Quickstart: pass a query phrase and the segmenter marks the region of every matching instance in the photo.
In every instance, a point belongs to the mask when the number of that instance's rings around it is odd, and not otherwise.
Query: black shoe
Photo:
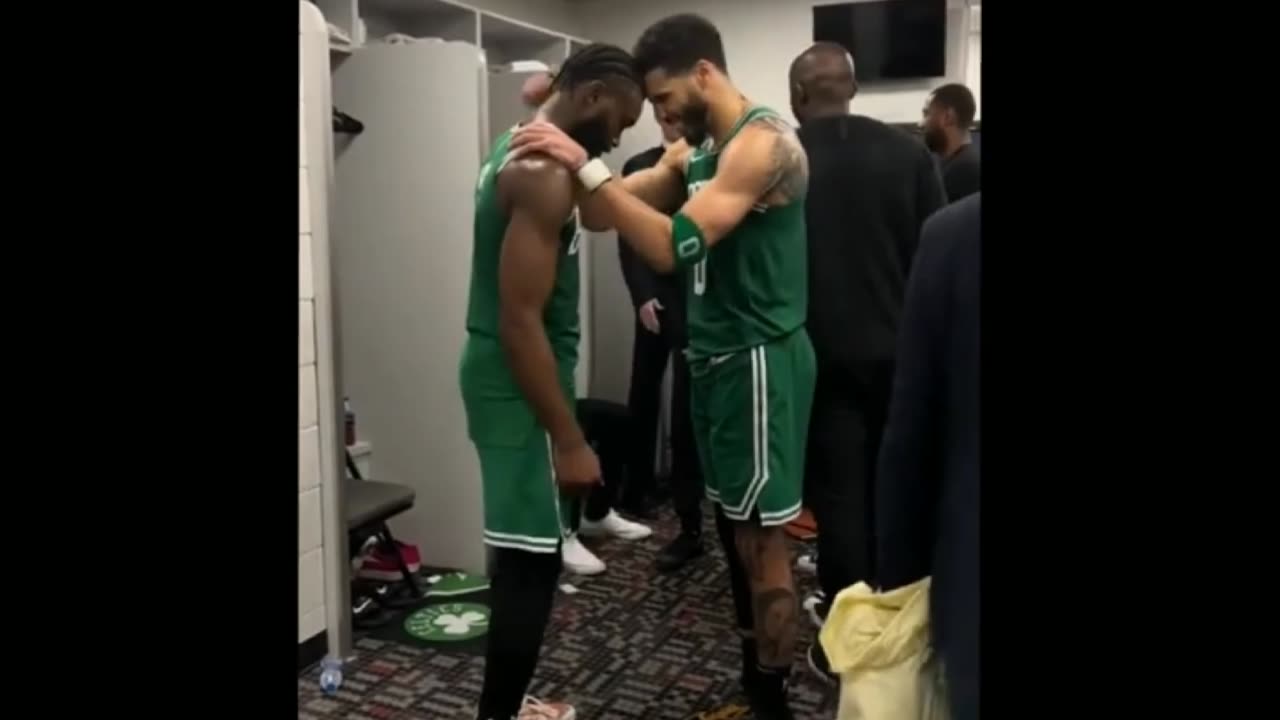
[[[744,693],[752,712],[752,717],[758,720],[793,720],[793,716],[787,703],[787,691],[784,685],[782,697],[770,697],[759,688],[748,688]]]
[[[385,626],[395,618],[395,614],[380,607],[372,597],[360,595],[353,598],[352,617],[352,627],[358,630],[373,630]]]
[[[838,685],[839,679],[830,669],[829,661],[824,651],[818,642],[814,642],[810,647],[807,653],[808,665],[815,676],[823,683],[829,686],[833,686]]]
[[[657,569],[662,572],[670,572],[678,570],[689,562],[705,553],[701,536],[682,532],[679,536],[660,551],[656,563]]]

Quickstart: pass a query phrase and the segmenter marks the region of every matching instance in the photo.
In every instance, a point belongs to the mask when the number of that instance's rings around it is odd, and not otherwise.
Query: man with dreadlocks
[[[472,268],[466,326],[468,335],[460,363],[460,383],[470,437],[478,453],[482,474],[485,542],[491,551],[491,611],[484,677],[478,712],[479,720],[574,720],[573,707],[525,698],[549,619],[561,565],[561,545],[567,525],[562,515],[561,490],[577,494],[601,482],[600,465],[575,418],[574,376],[579,338],[579,276],[574,177],[561,164],[536,154],[513,158],[508,151],[515,127],[500,136],[480,168],[475,197]],[[532,119],[559,127],[595,156],[614,148],[622,131],[636,123],[644,100],[630,54],[616,47],[594,43],[568,58]]]

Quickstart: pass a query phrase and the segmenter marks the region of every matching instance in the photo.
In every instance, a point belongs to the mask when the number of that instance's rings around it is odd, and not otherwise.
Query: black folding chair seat
[[[414,504],[415,494],[414,490],[406,486],[376,481],[350,479],[346,481],[345,493],[347,522],[349,530],[358,530],[382,522],[411,508]]]

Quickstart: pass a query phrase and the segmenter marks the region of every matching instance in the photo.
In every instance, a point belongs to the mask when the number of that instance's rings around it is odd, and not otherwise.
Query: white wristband
[[[577,171],[577,177],[587,191],[592,192],[612,178],[612,173],[604,162],[598,157],[588,162]]]

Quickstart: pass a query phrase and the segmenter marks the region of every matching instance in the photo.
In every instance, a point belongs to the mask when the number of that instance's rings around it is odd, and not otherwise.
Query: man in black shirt
[[[807,326],[816,353],[818,373],[809,433],[805,486],[807,502],[818,524],[817,570],[821,592],[804,603],[816,622],[822,622],[836,593],[860,581],[875,582],[874,468],[887,417],[897,333],[908,275],[924,220],[945,204],[941,181],[930,152],[907,133],[867,117],[849,114],[849,105],[857,90],[852,59],[841,45],[818,43],[803,53],[792,64],[790,77],[792,110],[801,124],[798,135],[809,157],[810,177],[806,206],[809,253],[809,302]],[[821,678],[830,680],[820,645],[809,651]]]
[[[683,351],[687,344],[683,279],[679,274],[662,275],[655,272],[635,253],[622,237],[618,244],[622,270],[637,316],[634,333],[632,372],[628,402],[633,424],[628,464],[628,481],[622,504],[623,510],[645,516],[645,504],[654,491],[654,465],[662,380],[669,356],[673,358],[673,377],[671,417],[672,461],[671,476],[672,500],[681,522],[681,534],[658,554],[657,565],[660,570],[672,571],[703,554],[701,498],[704,492],[699,461],[694,443],[689,406],[689,370]],[[664,143],[630,158],[624,165],[623,176],[655,165],[662,156],[666,145],[682,137],[679,122],[668,123],[655,111],[655,117],[662,130]]]
[[[949,202],[954,202],[980,190],[980,154],[971,141],[970,131],[976,112],[976,102],[970,90],[962,84],[949,84],[938,88],[933,92],[923,111],[922,126],[925,142],[941,159],[943,179]]]

